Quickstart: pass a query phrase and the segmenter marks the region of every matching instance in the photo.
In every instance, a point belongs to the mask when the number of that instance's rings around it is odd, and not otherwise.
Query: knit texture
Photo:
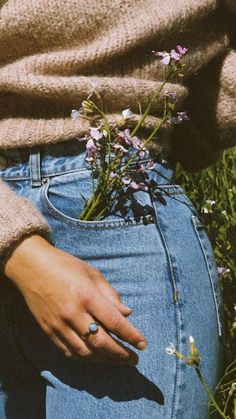
[[[162,130],[160,140],[152,143],[149,148],[156,152],[165,147],[173,163],[178,162],[188,171],[195,171],[213,164],[223,150],[236,144],[236,51],[234,47],[236,12],[235,0],[99,0],[9,0],[0,2],[0,149],[18,148],[63,141],[82,136],[89,130],[89,123],[81,119],[71,120],[71,109],[78,109],[91,90],[95,86],[101,97],[109,119],[112,123],[118,120],[123,109],[130,107],[135,114],[133,123],[138,119],[139,103],[144,110],[162,80],[163,66],[158,58],[152,54],[152,50],[170,50],[179,43],[190,50],[183,59],[188,69],[181,82],[174,76],[166,86],[163,93],[170,91],[178,94],[177,110],[188,110],[191,120],[181,126],[169,126]],[[37,210],[33,210],[31,203],[12,194],[0,183],[1,202],[0,209],[1,226],[3,233],[0,250],[26,230],[33,229],[47,232],[45,221]],[[162,115],[164,100],[160,98],[146,124],[146,131],[150,130]]]
[[[0,248],[1,262],[8,256],[10,255],[11,248],[18,244],[21,239],[33,233],[39,234],[49,240],[51,231],[44,218],[36,208],[32,202],[22,197],[16,195],[4,182],[0,181],[1,189],[0,212]]]

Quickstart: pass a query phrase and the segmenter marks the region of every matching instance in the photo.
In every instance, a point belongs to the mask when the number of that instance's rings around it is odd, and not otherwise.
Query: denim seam
[[[171,256],[166,242],[164,234],[162,231],[158,218],[156,207],[155,206],[156,218],[156,224],[160,234],[166,254],[168,264],[172,281],[172,288],[174,293],[178,292],[176,284],[175,275],[173,269]],[[181,336],[181,315],[179,306],[178,301],[174,301],[174,308],[176,327],[176,339],[177,341],[176,346],[178,351],[182,350],[180,349]],[[177,410],[176,406],[177,402],[177,386],[180,374],[181,366],[179,358],[176,358],[176,368],[175,381],[173,399],[171,417],[173,419],[177,417]]]
[[[211,271],[211,267],[209,261],[208,251],[203,242],[200,236],[198,229],[198,227],[204,228],[205,227],[201,224],[197,224],[196,220],[197,222],[198,218],[196,216],[192,215],[191,217],[194,228],[195,233],[197,237],[203,254],[207,269],[213,297],[216,315],[218,334],[220,337],[222,333],[221,326],[221,322],[219,316],[219,311],[217,299],[216,294],[214,287]]]

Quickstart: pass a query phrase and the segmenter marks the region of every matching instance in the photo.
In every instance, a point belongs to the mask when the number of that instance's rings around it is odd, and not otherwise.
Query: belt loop
[[[38,187],[42,185],[41,177],[40,156],[40,149],[37,149],[35,148],[30,150],[29,163],[30,172],[30,176],[31,186],[34,187]]]

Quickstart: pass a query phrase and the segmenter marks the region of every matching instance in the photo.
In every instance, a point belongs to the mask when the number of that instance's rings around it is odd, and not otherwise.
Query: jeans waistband
[[[85,143],[75,139],[53,144],[41,145],[29,148],[10,149],[6,150],[0,150],[0,163],[3,162],[4,168],[0,167],[0,178],[7,180],[23,180],[30,179],[32,187],[36,187],[40,186],[42,182],[42,178],[80,170],[85,170],[90,169],[90,164],[85,160],[86,154],[86,148]],[[158,173],[159,180],[159,184],[167,184],[172,183],[175,169],[162,152],[154,158],[156,165],[155,169]],[[144,162],[148,160],[147,158],[142,160]]]

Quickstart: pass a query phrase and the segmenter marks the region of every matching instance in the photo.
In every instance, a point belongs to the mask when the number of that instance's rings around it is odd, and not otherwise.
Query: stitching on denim
[[[205,231],[204,227],[202,223],[198,223],[198,219],[196,216],[192,215],[191,217],[193,226],[194,226],[194,230],[198,239],[204,258],[206,265],[209,277],[212,292],[214,303],[216,315],[218,334],[220,337],[222,334],[222,328],[219,314],[219,310],[216,292],[214,286],[212,275],[212,271],[210,265],[209,257],[209,253],[201,237],[198,229],[200,228],[204,230]]]
[[[166,240],[160,224],[156,208],[156,206],[154,206],[156,214],[156,224],[160,234],[166,254],[168,264],[172,281],[171,281],[173,292],[173,294],[178,291],[176,284],[175,276],[172,263],[172,260]],[[174,301],[174,308],[176,328],[176,333],[177,345],[176,343],[177,350],[181,352],[181,326],[182,324],[180,307],[178,301]],[[172,406],[171,419],[174,419],[176,416],[177,408],[176,410],[177,398],[177,387],[179,379],[181,367],[180,359],[176,357],[176,369],[174,389],[173,400]]]
[[[74,225],[85,230],[97,230],[104,229],[125,228],[139,226],[143,226],[147,227],[145,222],[146,218],[145,216],[141,216],[139,221],[133,217],[127,219],[117,220],[111,220],[103,221],[105,220],[92,221],[88,221],[76,220],[64,214],[55,208],[53,206],[49,200],[47,194],[50,184],[48,183],[42,189],[42,202],[43,208],[58,219],[70,224]],[[148,226],[150,223],[147,223]],[[153,225],[156,223],[152,223]]]

